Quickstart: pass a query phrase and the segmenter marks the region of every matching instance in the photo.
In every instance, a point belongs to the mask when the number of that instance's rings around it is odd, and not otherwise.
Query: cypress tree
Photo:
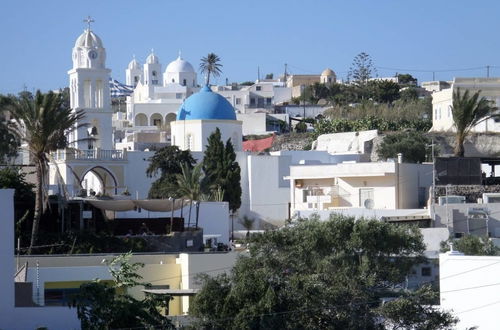
[[[241,177],[239,164],[236,161],[236,156],[233,145],[229,138],[225,146],[221,138],[220,130],[218,128],[208,137],[208,144],[204,154],[203,165],[203,170],[205,174],[203,185],[205,192],[210,192],[216,190],[219,186],[224,191],[224,201],[228,201],[230,210],[234,213],[241,205]]]

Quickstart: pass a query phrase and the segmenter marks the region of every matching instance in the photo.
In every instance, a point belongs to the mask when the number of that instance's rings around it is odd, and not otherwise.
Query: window
[[[266,105],[271,105],[272,103],[272,99],[273,98],[269,97],[267,98],[266,99]]]
[[[182,93],[176,93],[176,99],[182,99]]]
[[[261,91],[262,87],[263,86],[256,86],[256,91]]]
[[[194,146],[194,140],[193,135],[189,134],[186,138],[186,141],[187,149],[192,150]]]
[[[158,76],[157,75],[156,71],[152,71],[152,76],[154,77]]]
[[[258,106],[262,107],[263,105],[264,107],[264,98],[258,98]]]
[[[161,119],[153,119],[153,125],[156,126],[161,126]]]
[[[67,306],[69,302],[73,299],[73,296],[79,292],[79,288],[65,288],[61,289],[45,289],[44,294],[45,306]]]
[[[250,98],[250,105],[255,105],[256,101],[255,103],[255,98]]]
[[[186,79],[183,79],[183,86],[186,86],[187,83]]]
[[[172,79],[171,82],[174,83],[175,83],[175,79]]]
[[[235,105],[240,105],[241,103],[241,98],[236,98],[235,103],[237,104]]]
[[[305,189],[301,192],[303,192],[303,198],[302,202],[305,203],[307,203],[307,196],[311,196],[312,194],[312,190],[309,190]]]
[[[421,270],[421,276],[428,277],[429,277],[433,274],[432,273],[431,267],[422,267]]]

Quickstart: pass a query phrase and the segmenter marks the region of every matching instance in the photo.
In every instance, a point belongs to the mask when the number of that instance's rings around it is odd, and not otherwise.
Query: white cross
[[[88,24],[88,29],[89,31],[91,27],[91,23],[95,22],[94,19],[92,19],[89,15],[87,18],[82,21]]]

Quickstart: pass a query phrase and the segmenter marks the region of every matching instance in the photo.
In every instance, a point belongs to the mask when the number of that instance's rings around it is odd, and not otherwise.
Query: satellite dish
[[[366,209],[373,209],[374,205],[374,203],[373,199],[367,199],[364,201],[364,205]]]

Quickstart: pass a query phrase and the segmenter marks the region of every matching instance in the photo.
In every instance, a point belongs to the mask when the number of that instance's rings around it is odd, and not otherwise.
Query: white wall
[[[284,176],[288,175],[291,162],[291,156],[250,155],[247,157],[248,163],[249,201],[249,217],[260,219],[275,223],[283,224],[288,217],[288,205],[290,194],[290,187],[288,181],[284,180]],[[253,229],[258,229],[259,227],[256,222]]]
[[[446,310],[453,310],[454,314],[461,319],[456,329],[467,329],[476,326],[482,330],[495,330],[499,328],[498,315],[500,308],[500,287],[499,283],[500,275],[500,257],[453,255],[448,253],[440,255],[440,295],[441,307]]]
[[[2,215],[0,222],[0,324],[0,328],[12,330],[17,330],[34,329],[41,326],[45,326],[52,330],[80,329],[80,323],[76,316],[76,310],[65,307],[26,307],[18,308],[14,307],[14,275],[15,271],[14,258],[14,215],[13,198],[14,190],[10,189],[6,190],[0,190],[0,211]]]
[[[139,199],[143,199],[147,198],[151,184],[157,179],[156,177],[150,178],[146,176],[146,170],[150,163],[149,158],[153,156],[154,152],[133,151],[129,151],[127,154],[128,164],[124,168],[125,187],[126,185],[129,191],[134,198],[138,197]]]

